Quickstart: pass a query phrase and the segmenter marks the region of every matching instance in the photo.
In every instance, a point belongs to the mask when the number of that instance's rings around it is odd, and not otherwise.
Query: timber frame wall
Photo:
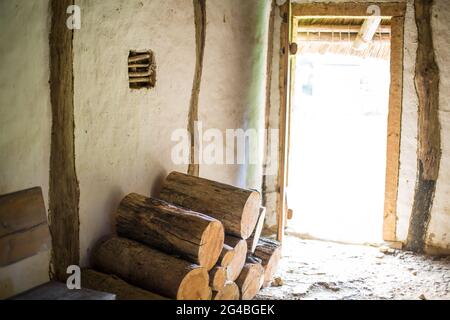
[[[278,182],[277,207],[278,239],[282,242],[287,209],[286,202],[286,194],[289,148],[290,106],[290,97],[292,93],[293,79],[291,72],[295,57],[291,57],[288,50],[290,41],[295,41],[291,33],[292,27],[299,16],[336,16],[365,17],[369,16],[368,9],[369,5],[377,5],[381,10],[381,17],[391,17],[391,48],[390,67],[391,77],[388,118],[385,195],[383,227],[383,237],[385,241],[396,241],[397,201],[399,174],[400,144],[402,106],[403,92],[403,60],[404,38],[404,18],[407,4],[402,2],[382,3],[356,3],[352,2],[336,3],[324,3],[292,4],[288,1],[279,9],[282,20],[280,34],[280,120],[280,137]]]

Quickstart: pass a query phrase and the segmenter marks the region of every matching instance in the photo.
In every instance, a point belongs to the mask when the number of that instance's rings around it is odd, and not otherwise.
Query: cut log
[[[173,172],[168,175],[163,184],[160,194],[160,198],[168,202],[199,212],[212,216],[222,222],[227,233],[246,239],[250,236],[255,227],[258,217],[260,202],[260,194],[256,191],[243,189],[217,182],[177,172]]]
[[[117,300],[167,300],[167,298],[129,284],[118,277],[114,275],[109,275],[90,269],[83,269],[81,273],[81,287],[104,292],[106,292],[115,294]]]
[[[254,253],[253,252],[254,256],[262,260],[262,265],[264,269],[264,287],[268,286],[271,282],[274,274],[277,268],[279,261],[281,258],[281,244],[276,241],[264,238],[260,238],[260,239]]]
[[[116,227],[118,235],[138,241],[170,254],[174,253],[209,270],[216,264],[222,249],[224,241],[224,230],[220,221],[205,215],[172,205],[160,200],[132,193],[126,196],[121,202],[118,208],[116,218]]]
[[[229,247],[233,248],[233,256],[231,261],[228,267],[230,270],[230,280],[235,281],[241,272],[246,260],[247,252],[247,242],[244,240],[233,236],[225,235],[225,242]]]
[[[254,298],[261,288],[264,278],[264,269],[260,263],[249,262],[244,265],[241,273],[236,281],[237,286],[239,287],[240,295],[241,300],[250,300]]]
[[[208,300],[211,296],[211,290],[209,286],[209,277],[206,268],[191,263],[186,261],[166,254],[129,239],[117,237],[113,237],[102,241],[93,251],[93,263],[97,270],[110,274],[114,274],[118,276],[129,283],[166,297],[181,300]]]
[[[240,295],[238,286],[233,282],[230,281],[226,283],[225,284],[221,291],[215,292],[213,294],[212,300],[239,300]]]
[[[234,258],[234,251],[232,247],[224,243],[221,253],[219,257],[218,264],[223,267],[227,267],[230,265]]]
[[[264,226],[264,222],[266,214],[266,208],[261,206],[260,210],[259,217],[254,231],[251,236],[247,239],[248,251],[251,253],[253,253],[258,243],[262,230]]]
[[[229,272],[227,271],[231,270],[228,267],[216,266],[209,272],[210,286],[211,287],[213,291],[218,291],[222,290],[225,284],[229,279]]]

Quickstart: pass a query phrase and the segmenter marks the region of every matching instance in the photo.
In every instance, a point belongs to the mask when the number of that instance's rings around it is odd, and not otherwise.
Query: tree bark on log
[[[114,275],[109,275],[90,269],[83,269],[81,273],[81,283],[82,287],[98,291],[112,293],[116,295],[117,300],[167,300],[167,298],[143,289],[131,285]]]
[[[260,239],[253,255],[258,258],[262,260],[262,265],[264,269],[264,287],[268,286],[271,282],[274,274],[277,268],[279,261],[281,258],[281,244],[276,241],[264,238],[260,238]]]
[[[264,226],[264,222],[266,214],[266,208],[261,206],[259,216],[255,229],[252,234],[247,240],[248,250],[251,254],[252,253],[254,252],[260,238],[262,230]]]
[[[172,172],[166,178],[162,186],[160,193],[160,198],[168,202],[199,212],[206,214],[215,218],[222,222],[226,232],[245,239],[249,237],[254,230],[258,217],[260,202],[260,194],[256,191],[243,189],[206,179],[188,175],[177,172]]]
[[[170,254],[176,253],[185,259],[204,267],[209,270],[215,265],[223,247],[224,233],[222,224],[217,220],[206,215],[172,205],[160,200],[139,195],[135,193],[131,193],[122,200],[118,208],[116,218],[116,227],[118,235],[138,241]]]
[[[225,241],[226,245],[233,248],[233,257],[228,267],[230,270],[230,280],[235,281],[238,277],[242,270],[244,266],[247,254],[247,242],[244,240],[233,236],[225,235]]]
[[[93,252],[93,263],[96,268],[101,271],[110,274],[115,274],[129,283],[161,295],[171,298],[181,300],[208,300],[211,296],[211,290],[209,286],[209,277],[206,268],[199,266],[178,258],[174,257],[131,240],[118,237],[112,237],[101,242]]]
[[[221,291],[215,292],[213,294],[212,300],[239,300],[240,295],[239,288],[236,284],[236,283],[230,281],[226,283],[225,284]]]
[[[236,281],[237,286],[239,287],[240,295],[241,300],[252,300],[260,290],[264,280],[264,269],[260,263],[249,262],[245,264],[243,268],[241,273]]]

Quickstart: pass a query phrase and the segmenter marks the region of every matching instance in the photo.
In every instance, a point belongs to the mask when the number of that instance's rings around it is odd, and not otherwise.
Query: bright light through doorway
[[[390,69],[388,60],[330,54],[298,55],[296,64],[295,85],[291,117],[289,173],[287,194],[289,208],[293,209],[294,215],[288,222],[289,229],[298,234],[315,238],[354,243],[382,243],[382,232],[385,178],[388,104],[390,79]]]

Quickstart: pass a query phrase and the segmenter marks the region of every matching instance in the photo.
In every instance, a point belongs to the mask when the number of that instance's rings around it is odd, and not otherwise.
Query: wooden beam
[[[190,162],[188,168],[188,174],[198,176],[199,174],[199,165],[198,152],[196,144],[196,131],[195,124],[198,120],[198,104],[200,92],[201,79],[203,66],[203,62],[206,34],[206,0],[193,0],[194,12],[195,33],[196,49],[196,64],[191,95],[189,112],[188,117],[188,131],[190,135],[190,140],[191,144],[190,151]]]
[[[267,46],[266,80],[265,97],[265,123],[264,127],[266,132],[265,141],[264,148],[265,146],[264,155],[264,167],[262,187],[261,189],[262,205],[265,206],[267,205],[267,195],[269,191],[268,188],[268,181],[270,181],[270,177],[267,173],[267,165],[273,161],[271,157],[270,141],[271,137],[270,133],[270,119],[272,106],[271,105],[271,96],[272,92],[271,88],[272,84],[272,78],[274,47],[274,26],[275,22],[276,0],[271,0],[271,7],[269,19]]]
[[[423,252],[425,247],[425,240],[431,215],[431,211],[438,177],[441,154],[440,128],[439,117],[439,69],[435,59],[431,21],[432,1],[424,0],[415,0],[414,6],[415,10],[415,16],[418,34],[418,44],[416,60],[415,85],[419,101],[418,116],[418,174],[416,182],[414,199],[406,245],[406,249],[418,252]]]
[[[351,25],[347,26],[343,25],[302,25],[300,24],[297,29],[299,33],[316,32],[337,33],[341,32],[342,33],[357,33],[361,30],[361,26],[355,25]],[[390,25],[380,25],[376,30],[377,33],[390,33],[391,29]]]
[[[67,11],[68,6],[73,5],[74,0],[52,0],[50,5],[52,15],[49,41],[50,47],[50,94],[52,113],[52,123],[49,192],[49,214],[50,230],[52,237],[52,257],[51,261],[52,267],[51,278],[63,281],[67,278],[66,270],[69,265],[77,265],[79,261],[79,189],[75,165],[74,122],[74,98],[73,69],[73,31],[66,27]]]
[[[397,204],[400,156],[401,121],[402,113],[403,87],[403,56],[404,34],[404,16],[400,16],[392,18],[391,23],[391,46],[390,69],[391,76],[387,130],[386,168],[384,208],[383,225],[383,239],[386,241],[396,241],[397,211]]]
[[[319,16],[340,17],[340,18],[347,17],[366,17],[372,15],[366,11],[370,5],[376,5],[380,7],[381,10],[380,17],[388,17],[403,16],[406,8],[406,3],[402,2],[383,3],[377,2],[357,3],[353,2],[333,3],[326,2],[328,3],[308,3],[300,4],[296,3],[292,5],[292,16],[306,16],[315,17]]]
[[[357,38],[357,34],[341,33],[342,34],[336,33],[308,33],[310,34],[304,33],[299,33],[297,37],[298,42],[309,42],[307,41],[314,42],[332,42],[336,43],[349,42],[354,42]],[[391,36],[387,34],[377,35],[371,42],[385,41],[389,41],[391,38]]]
[[[282,19],[280,34],[280,71],[279,75],[280,105],[279,141],[279,157],[278,180],[278,185],[279,191],[277,194],[277,227],[278,225],[277,236],[278,240],[282,242],[284,234],[286,203],[286,191],[287,169],[288,142],[289,104],[289,78],[290,74],[289,59],[289,46],[290,34],[291,14],[290,9],[291,5],[289,0],[284,5],[280,7],[280,15]]]

